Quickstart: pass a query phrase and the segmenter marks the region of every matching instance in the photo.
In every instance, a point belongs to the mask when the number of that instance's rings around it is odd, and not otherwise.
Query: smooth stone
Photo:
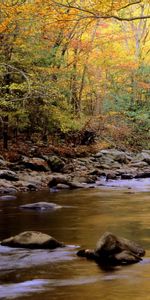
[[[17,193],[17,189],[13,187],[1,187],[0,190],[0,194],[16,194]]]
[[[2,195],[4,196],[0,196],[0,200],[15,200],[18,198],[16,196],[12,195]]]
[[[122,174],[121,177],[121,179],[133,179],[135,177],[131,174],[129,174],[125,173],[127,174]]]
[[[23,205],[21,205],[20,208],[25,209],[40,210],[40,211],[51,210],[56,210],[61,208],[63,207],[54,203],[44,202],[36,202],[38,203],[34,203]]]
[[[10,237],[1,241],[1,245],[15,248],[20,248],[39,249],[54,249],[60,247],[64,247],[64,245],[63,243],[58,241],[54,238],[51,236],[44,233],[39,232],[35,231],[25,231],[27,232],[23,232],[15,236]]]
[[[56,185],[56,188],[64,190],[62,189],[70,189],[69,185],[65,184],[59,183]]]
[[[51,176],[51,177],[48,183],[49,188],[51,188],[55,187],[59,184],[62,184],[69,185],[68,180],[63,176]]]

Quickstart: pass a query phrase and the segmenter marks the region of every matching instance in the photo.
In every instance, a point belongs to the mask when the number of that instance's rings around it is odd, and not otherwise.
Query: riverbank
[[[51,153],[45,155],[39,154],[33,148],[29,156],[21,155],[14,163],[3,158],[3,156],[0,157],[0,194],[11,194],[20,191],[24,192],[41,190],[47,188],[53,190],[71,189],[89,187],[94,187],[107,184],[109,180],[114,180],[140,178],[150,178],[150,150],[144,150],[136,154],[131,152],[121,151],[114,149],[102,150],[94,154],[83,157],[79,157],[69,158]]]

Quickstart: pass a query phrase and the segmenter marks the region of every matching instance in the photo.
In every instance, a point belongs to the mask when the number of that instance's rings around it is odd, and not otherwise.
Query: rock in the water
[[[38,203],[34,203],[23,205],[21,205],[20,208],[27,209],[38,210],[42,211],[49,210],[56,210],[61,208],[63,206],[58,205],[54,203],[44,202],[36,202]]]
[[[120,265],[136,263],[143,259],[140,258],[145,255],[145,251],[141,246],[134,242],[124,238],[115,236],[114,234],[107,232],[100,238],[98,242],[95,250],[87,250],[89,249],[83,250],[79,250],[77,253],[78,256],[84,257],[95,260],[98,263],[102,265],[108,265],[106,266],[116,265]]]
[[[13,195],[2,195],[1,197],[0,195],[0,200],[16,200],[17,197]]]
[[[59,189],[59,184],[64,185],[67,187],[71,188],[69,189],[74,189],[83,188],[87,185],[85,185],[75,181],[70,181],[65,178],[66,177],[58,176],[53,176],[50,180],[48,184],[48,185],[50,188],[54,188]],[[63,186],[60,186],[60,190],[61,188]]]
[[[142,260],[140,256],[139,258],[139,256],[135,254],[130,251],[124,250],[126,251],[123,251],[114,255],[113,257],[112,255],[112,263],[115,264],[123,265],[132,264],[136,263]],[[110,256],[110,260],[111,262],[111,258]]]
[[[64,247],[64,245],[63,243],[58,241],[54,238],[49,235],[40,232],[34,231],[27,231],[3,240],[1,241],[1,245],[15,248],[20,248],[39,249],[54,249],[60,247]]]
[[[69,181],[69,185],[71,189],[85,188],[86,186],[86,184],[83,184],[75,181],[71,181],[70,183]]]
[[[9,187],[5,186],[6,187],[2,186],[4,187],[0,187],[0,194],[16,194],[17,193],[17,189],[13,187]]]
[[[138,172],[138,173],[135,177],[136,179],[141,178],[150,178],[150,171],[144,171],[146,172],[142,171],[144,172]]]
[[[95,252],[97,255],[105,257],[110,255],[119,253],[125,250],[130,251],[136,255],[140,256],[140,257],[145,255],[145,252],[143,248],[136,243],[127,239],[121,237],[117,237],[117,236],[109,232],[106,232],[100,239],[97,244],[96,247]]]
[[[107,173],[106,177],[106,181],[111,180],[115,180],[119,177],[118,176],[116,173],[110,172],[112,173]]]
[[[124,180],[128,179],[127,180],[129,179],[133,179],[134,178],[133,174],[125,173],[121,175],[121,179],[126,179]]]
[[[55,187],[59,184],[63,184],[68,185],[68,180],[63,176],[52,176],[50,180],[49,181],[48,186],[51,188]]]
[[[66,189],[70,189],[69,185],[60,183],[59,182],[56,186],[56,187],[59,191],[61,189],[62,190]]]

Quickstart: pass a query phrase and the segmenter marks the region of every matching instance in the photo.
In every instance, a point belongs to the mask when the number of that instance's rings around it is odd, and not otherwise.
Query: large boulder
[[[53,188],[57,186],[57,184],[63,184],[68,185],[68,181],[66,177],[62,176],[54,176],[52,175],[48,183],[49,188]]]
[[[134,177],[138,179],[139,178],[150,178],[150,171],[148,170],[146,170],[142,172],[138,172],[136,176]]]
[[[83,184],[73,180],[74,181],[72,181],[68,179],[63,176],[51,176],[51,179],[50,179],[48,184],[49,188],[53,189],[54,188],[59,189],[57,190],[62,189],[62,185],[60,188],[60,184],[63,185],[65,185],[65,188],[73,189],[84,188],[87,186]]]
[[[51,155],[53,156],[49,156],[47,161],[49,166],[50,166],[51,171],[54,172],[62,172],[65,165],[64,161],[62,159],[55,155]]]
[[[19,162],[15,165],[14,165],[13,169],[19,170],[21,169],[25,170],[23,169],[28,169],[34,171],[45,172],[49,171],[48,163],[42,158],[35,157],[31,158],[24,156],[23,156]]]
[[[138,155],[134,158],[138,161],[143,161],[147,163],[148,164],[150,164],[150,152],[145,150],[144,149],[141,153],[137,154]]]
[[[86,258],[95,260],[98,263],[102,265],[110,266],[115,265],[120,265],[136,263],[142,260],[141,257],[145,255],[145,251],[141,246],[134,242],[127,239],[121,237],[117,237],[117,236],[109,232],[106,232],[100,239],[97,244],[95,250],[84,249],[77,252],[77,255],[82,257],[86,257]]]
[[[142,256],[146,253],[145,252],[143,248],[136,243],[127,239],[121,237],[117,237],[117,236],[109,232],[106,232],[100,239],[97,244],[96,247],[95,251],[96,255],[102,256],[103,257],[107,257],[110,255],[119,253],[123,251],[130,251],[135,254],[141,257]]]
[[[15,248],[20,248],[39,249],[54,249],[60,247],[64,247],[64,245],[63,243],[58,241],[54,238],[49,235],[40,232],[34,231],[25,231],[27,232],[23,232],[15,236],[10,237],[1,241],[1,245]]]
[[[102,150],[95,155],[95,157],[100,158],[100,161],[103,162],[107,162],[116,161],[120,163],[125,163],[125,164],[129,162],[131,159],[130,155],[128,153],[114,149],[108,149],[106,150]]]

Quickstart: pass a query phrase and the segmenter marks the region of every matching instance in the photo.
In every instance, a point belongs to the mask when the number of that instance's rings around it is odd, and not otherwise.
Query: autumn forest
[[[1,132],[0,137],[4,148],[8,148],[8,140],[24,135],[27,139],[30,138],[47,143],[51,139],[75,144],[83,144],[87,145],[96,142],[106,147],[115,147],[135,149],[149,148],[150,130],[150,8],[149,1],[123,0],[118,1],[106,0],[6,0],[0,0],[0,124]]]

